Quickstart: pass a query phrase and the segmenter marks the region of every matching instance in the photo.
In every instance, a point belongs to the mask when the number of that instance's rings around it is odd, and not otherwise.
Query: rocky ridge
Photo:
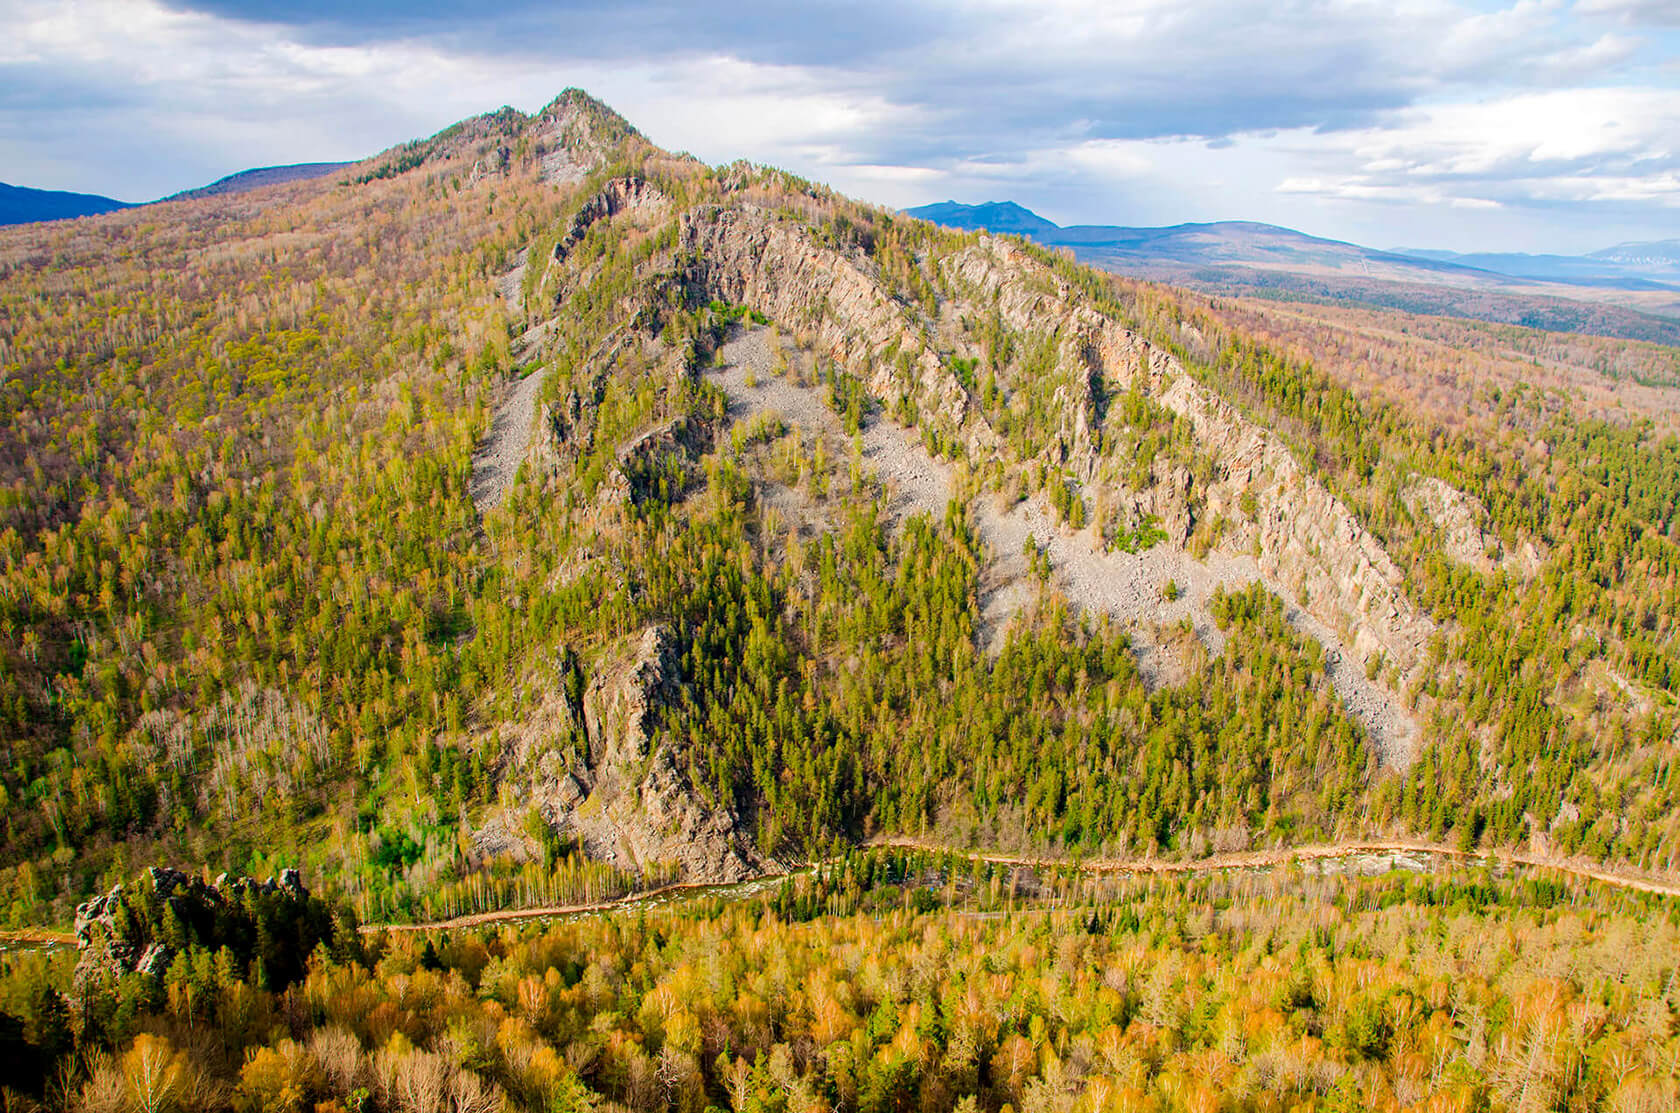
[[[1403,594],[1400,572],[1381,545],[1326,488],[1303,468],[1281,441],[1204,388],[1168,353],[1083,305],[1047,268],[1005,241],[980,236],[976,244],[945,262],[961,287],[974,291],[976,304],[994,303],[1007,324],[1018,330],[1057,334],[1062,363],[1092,369],[1110,389],[1124,389],[1142,367],[1149,396],[1190,421],[1200,450],[1218,466],[1200,492],[1203,513],[1227,521],[1212,555],[1227,562],[1254,561],[1261,579],[1289,605],[1299,628],[1323,642],[1347,689],[1368,670],[1389,675],[1389,681],[1365,690],[1368,725],[1384,721],[1389,738],[1378,740],[1386,762],[1407,765],[1415,745],[1416,721],[1399,694],[1416,678],[1435,624]],[[966,392],[939,356],[935,326],[886,294],[863,260],[817,243],[797,228],[749,210],[718,209],[685,216],[681,244],[696,261],[694,278],[724,300],[747,304],[796,327],[816,350],[861,376],[875,397],[916,396],[924,416],[961,431],[972,457],[998,451],[1000,438],[971,408]],[[1056,462],[1087,480],[1098,472],[1091,434],[1095,407],[1088,395],[1067,400],[1066,430]],[[1168,488],[1133,494],[1142,506],[1161,508],[1179,519],[1172,540],[1182,546],[1192,521],[1180,474],[1168,474]]]
[[[1146,677],[1163,684],[1181,677],[1170,627],[1185,620],[1209,652],[1220,652],[1223,638],[1207,611],[1213,589],[1260,582],[1283,600],[1290,624],[1325,648],[1325,676],[1386,765],[1404,768],[1416,753],[1418,717],[1403,695],[1417,678],[1436,626],[1405,597],[1399,570],[1379,543],[1279,439],[1197,382],[1173,355],[1087,306],[1048,268],[1016,245],[984,235],[940,262],[958,297],[933,314],[888,292],[872,259],[856,246],[819,239],[803,224],[751,202],[679,210],[674,250],[652,261],[648,281],[686,287],[688,300],[750,307],[796,337],[799,349],[859,377],[875,400],[913,399],[918,424],[959,443],[971,461],[1006,460],[1009,451],[949,362],[976,347],[954,323],[985,308],[1021,334],[1054,338],[1060,427],[1045,459],[1088,495],[1122,507],[1133,519],[1157,522],[1165,539],[1136,553],[1112,552],[1097,531],[1061,524],[1041,495],[1018,504],[981,497],[972,507],[995,558],[985,573],[985,626],[992,637],[1032,593],[1021,551],[1028,538],[1050,557],[1058,583],[1076,604],[1129,623]],[[507,777],[553,828],[577,838],[593,855],[631,869],[676,861],[688,877],[737,880],[764,865],[730,813],[702,802],[682,772],[681,756],[659,732],[663,710],[683,697],[670,633],[654,626],[605,651],[580,699],[551,700],[505,740]],[[479,458],[496,462],[481,507],[498,500],[519,461],[534,456],[553,466],[594,436],[587,386],[537,413],[535,374],[505,402]],[[1188,424],[1199,462],[1196,471],[1157,460],[1140,486],[1118,483],[1102,458],[1100,398],[1135,388]],[[903,512],[941,511],[954,486],[950,465],[929,455],[907,428],[876,418],[860,431],[867,463],[876,468]],[[736,420],[775,411],[818,429],[835,422],[814,391],[765,377],[765,364],[778,362],[755,330],[724,349],[727,368],[713,376],[730,397]],[[542,303],[558,306],[559,293],[547,288],[581,280],[558,270],[591,227],[634,214],[637,225],[671,218],[670,198],[633,175],[607,183],[589,198],[543,260]],[[631,499],[642,456],[702,452],[710,434],[678,424],[642,431],[619,447],[617,472],[601,497]],[[639,325],[629,321],[604,337],[584,365],[598,379],[637,344]],[[575,749],[563,758],[529,745],[545,715],[562,724]],[[480,831],[484,850],[509,843],[505,818]],[[547,331],[539,309],[522,343],[540,355]]]

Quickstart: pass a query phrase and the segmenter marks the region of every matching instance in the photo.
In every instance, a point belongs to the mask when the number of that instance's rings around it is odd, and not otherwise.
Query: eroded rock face
[[[1302,622],[1354,676],[1374,665],[1388,687],[1388,709],[1404,720],[1397,693],[1415,676],[1435,624],[1405,597],[1400,572],[1383,548],[1319,480],[1299,464],[1283,442],[1195,381],[1174,357],[1089,307],[1053,272],[1013,245],[987,236],[942,263],[960,296],[940,309],[938,320],[887,293],[864,253],[820,241],[805,228],[748,205],[706,207],[681,214],[677,254],[692,294],[760,309],[818,353],[863,379],[871,395],[886,403],[913,398],[920,424],[963,443],[971,459],[986,459],[1004,446],[939,353],[976,354],[956,326],[959,314],[996,311],[1012,330],[1056,338],[1059,385],[1054,401],[1063,425],[1044,448],[1044,459],[1135,523],[1153,518],[1172,547],[1183,549],[1203,519],[1223,520],[1214,555],[1253,563],[1265,585],[1305,614]],[[1156,467],[1142,489],[1132,490],[1101,480],[1099,394],[1111,398],[1134,386],[1188,422],[1208,473],[1192,477],[1181,467]],[[1383,746],[1385,760],[1407,761],[1409,744]],[[1399,734],[1415,736],[1415,724],[1400,723]]]
[[[578,838],[591,856],[627,870],[641,870],[659,864],[676,864],[684,879],[738,881],[764,872],[769,864],[737,830],[737,818],[729,809],[710,807],[690,783],[672,741],[661,730],[669,711],[686,698],[681,676],[681,654],[673,635],[664,626],[652,626],[614,646],[595,668],[576,710],[585,743],[583,760],[561,769],[543,761],[542,754],[524,753],[525,762],[536,761],[529,780],[530,799],[553,828]]]
[[[573,247],[583,239],[593,224],[629,210],[666,206],[666,199],[663,193],[640,177],[625,177],[608,182],[601,191],[584,203],[575,217],[567,234],[556,245],[554,255],[555,260],[563,260]]]
[[[1092,361],[1115,391],[1126,388],[1140,374],[1148,395],[1191,423],[1198,447],[1216,469],[1201,491],[1206,514],[1223,516],[1230,524],[1217,548],[1234,555],[1253,553],[1266,580],[1288,591],[1287,602],[1297,603],[1326,626],[1349,633],[1350,647],[1364,663],[1375,655],[1408,678],[1419,666],[1435,623],[1416,609],[1401,589],[1401,573],[1377,540],[1362,528],[1348,509],[1296,461],[1284,443],[1195,381],[1174,357],[1090,309],[1072,304],[1062,282],[1019,249],[988,237],[948,262],[959,282],[995,300],[1003,320],[1014,329],[1059,330],[1064,360]]]
[[[1401,492],[1402,501],[1413,514],[1426,520],[1436,528],[1442,550],[1450,559],[1483,572],[1503,570],[1525,577],[1532,576],[1542,563],[1542,556],[1533,542],[1524,542],[1515,548],[1507,548],[1497,535],[1488,529],[1489,516],[1485,506],[1480,500],[1435,477],[1416,476]]]
[[[961,425],[968,403],[967,394],[941,362],[915,312],[888,296],[863,259],[818,244],[802,231],[754,210],[715,207],[684,214],[678,243],[695,261],[691,279],[727,303],[752,305],[780,323],[806,331],[824,353],[863,378],[873,396],[889,401],[904,394],[919,398],[924,416],[953,429]],[[993,447],[993,438],[985,438],[985,448]],[[982,436],[977,425],[967,431]]]

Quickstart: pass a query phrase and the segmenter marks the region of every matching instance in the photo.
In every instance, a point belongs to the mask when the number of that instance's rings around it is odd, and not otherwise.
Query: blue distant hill
[[[1351,275],[1362,278],[1488,288],[1512,285],[1511,280],[1638,291],[1680,289],[1680,240],[1624,244],[1583,256],[1513,254],[1461,254],[1449,251],[1401,248],[1383,251],[1308,235],[1286,227],[1243,221],[1182,224],[1164,227],[1060,226],[1013,202],[962,203],[947,201],[904,210],[905,214],[953,228],[1022,235],[1046,245],[1073,247],[1100,263],[1140,262],[1173,263],[1183,266],[1242,266]]]
[[[1581,257],[1481,254],[1410,250],[1382,251],[1258,222],[1226,221],[1157,227],[1060,226],[1013,202],[962,203],[947,201],[904,210],[907,215],[954,228],[1023,236],[1045,246],[1071,249],[1081,261],[1116,272],[1224,294],[1252,294],[1296,300],[1347,302],[1680,345],[1680,242],[1629,243]]]
[[[96,195],[62,191],[43,190],[0,183],[0,225],[7,225],[57,220],[107,213],[133,207],[137,204]],[[263,167],[231,174],[206,186],[181,192],[162,199],[168,201],[193,199],[241,193],[268,186],[323,177],[353,165],[341,162],[322,162]]]
[[[1052,236],[1062,230],[1059,226],[1018,204],[1010,201],[968,204],[946,201],[904,210],[908,215],[946,226],[972,230],[985,230],[1001,234],[1019,234],[1034,238]]]
[[[65,191],[43,190],[0,183],[0,225],[67,219],[111,212],[133,206],[129,203],[102,196]]]

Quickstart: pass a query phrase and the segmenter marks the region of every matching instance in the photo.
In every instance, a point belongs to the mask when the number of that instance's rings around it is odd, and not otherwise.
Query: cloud
[[[1583,0],[1577,6],[1577,11],[1584,15],[1609,16],[1631,25],[1664,28],[1680,28],[1680,6],[1676,6],[1671,0]]]
[[[493,15],[455,0],[0,0],[0,165],[27,184],[101,191],[138,200],[264,162],[360,157],[505,102],[533,110],[566,85],[581,85],[614,105],[655,141],[718,163],[743,156],[784,166],[887,204],[1013,196],[1064,222],[1161,221],[1239,217],[1295,221],[1327,234],[1351,235],[1406,219],[1453,235],[1453,213],[1479,215],[1478,234],[1578,234],[1581,218],[1620,221],[1618,235],[1671,215],[1678,85],[1669,0],[1172,0],[861,0],[797,4],[768,0],[702,6],[671,0],[503,0]]]

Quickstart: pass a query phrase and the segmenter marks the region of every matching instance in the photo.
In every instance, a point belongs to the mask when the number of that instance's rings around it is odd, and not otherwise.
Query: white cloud
[[[913,0],[873,11],[871,28],[915,27],[915,34],[836,37],[833,18],[814,22],[803,42],[798,14],[780,20],[777,39],[746,14],[658,6],[660,47],[589,40],[587,26],[624,27],[615,9],[551,19],[552,35],[525,37],[477,15],[428,37],[390,37],[371,19],[336,39],[328,26],[263,24],[167,7],[159,0],[0,0],[0,163],[14,181],[144,199],[260,163],[358,157],[507,102],[531,110],[574,83],[612,103],[656,142],[718,163],[740,157],[777,164],[886,203],[1017,198],[1064,222],[1160,222],[1237,217],[1292,222],[1322,234],[1384,238],[1394,223],[1456,231],[1453,214],[1477,218],[1476,234],[1515,234],[1593,235],[1598,223],[1670,220],[1680,165],[1680,81],[1662,14],[1680,7],[1671,0],[1394,0]]]

